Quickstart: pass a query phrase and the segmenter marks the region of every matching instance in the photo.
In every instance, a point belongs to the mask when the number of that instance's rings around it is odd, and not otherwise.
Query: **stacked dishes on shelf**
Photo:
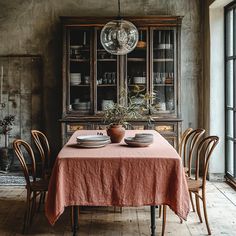
[[[102,102],[101,106],[102,104],[102,111],[105,111],[108,107],[108,109],[113,107],[114,103],[114,101],[113,100],[109,100],[103,99]]]
[[[146,77],[133,77],[133,83],[136,84],[145,84],[146,82]]]
[[[72,108],[75,110],[90,110],[91,106],[90,104],[92,103],[89,102],[76,102],[72,104]]]
[[[111,141],[109,136],[103,135],[87,135],[85,136],[79,136],[76,138],[77,142],[77,146],[79,147],[90,148],[98,148],[103,147],[110,143]]]
[[[70,73],[70,85],[77,85],[81,84],[81,73]]]
[[[128,137],[124,139],[125,143],[129,146],[138,147],[146,147],[150,145],[152,142],[153,144],[153,134],[147,133],[138,133],[137,135],[136,133],[134,137]]]

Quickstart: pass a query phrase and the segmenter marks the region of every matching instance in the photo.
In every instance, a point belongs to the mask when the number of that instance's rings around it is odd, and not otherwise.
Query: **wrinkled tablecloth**
[[[72,145],[76,143],[76,137],[80,135],[97,135],[97,130],[81,130],[75,132],[71,137],[66,145],[62,149],[58,155],[51,175],[45,209],[46,216],[52,226],[63,212],[65,207],[74,205],[99,206],[133,206],[156,205],[166,204],[181,218],[186,219],[189,211],[189,195],[185,176],[181,159],[174,148],[157,132],[153,130],[147,130],[143,131],[137,130],[126,130],[126,137],[133,136],[137,133],[142,132],[154,134],[154,141],[149,147],[129,147],[123,141],[118,144],[109,144],[101,148],[76,148]],[[103,131],[104,135],[107,132]]]

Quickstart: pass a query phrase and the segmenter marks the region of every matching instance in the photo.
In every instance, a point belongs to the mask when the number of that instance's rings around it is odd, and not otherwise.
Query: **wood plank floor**
[[[112,208],[92,208],[82,209],[80,214],[79,231],[79,236],[96,236],[127,236],[131,235],[138,236],[142,235],[146,236],[150,235],[150,218],[149,207],[129,208],[124,208],[122,213],[114,212]],[[224,183],[208,183],[207,190],[207,196],[209,220],[212,231],[212,235],[221,235],[236,236],[236,191]],[[0,236],[13,236],[21,235],[23,220],[25,193],[25,189],[18,187],[2,187],[0,189]],[[179,236],[193,236],[207,235],[205,223],[199,223],[196,213],[190,212],[187,221],[180,224],[177,216],[168,208],[167,216],[166,235]],[[66,209],[64,213],[54,226],[50,226],[45,217],[43,210],[35,215],[33,224],[28,235],[64,235],[62,236],[72,235],[70,229],[70,210]],[[161,219],[157,218],[157,235],[161,235]]]

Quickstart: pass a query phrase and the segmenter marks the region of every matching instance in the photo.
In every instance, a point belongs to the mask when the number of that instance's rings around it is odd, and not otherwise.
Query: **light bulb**
[[[130,22],[123,20],[113,20],[115,21],[108,22],[103,28],[101,32],[100,39],[102,44],[106,51],[107,51],[112,54],[118,55],[122,55],[126,54],[130,52],[136,47],[138,40],[138,31],[136,27]]]

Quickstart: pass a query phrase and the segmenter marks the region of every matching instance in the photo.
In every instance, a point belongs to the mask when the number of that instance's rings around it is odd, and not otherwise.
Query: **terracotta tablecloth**
[[[167,204],[180,218],[186,219],[189,209],[189,196],[181,159],[173,147],[156,131],[144,130],[154,135],[154,142],[148,147],[137,148],[129,147],[123,142],[119,144],[110,144],[105,147],[92,149],[70,147],[72,143],[76,143],[76,137],[80,135],[96,134],[97,130],[84,130],[75,132],[67,143],[62,149],[58,155],[51,176],[46,203],[46,215],[50,223],[54,224],[59,217],[63,212],[65,207],[73,205],[116,206],[132,206],[155,205]],[[126,130],[126,137],[135,135],[136,133],[144,131],[132,130]]]

